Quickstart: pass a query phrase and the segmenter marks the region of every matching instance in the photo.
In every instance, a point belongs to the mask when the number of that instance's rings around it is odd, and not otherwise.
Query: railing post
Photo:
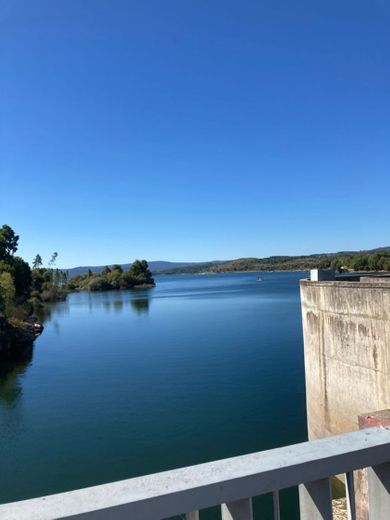
[[[222,520],[253,520],[252,500],[249,498],[227,503],[221,505]]]
[[[299,485],[300,520],[332,520],[333,517],[332,512],[332,498],[331,487],[329,478],[319,480]]]
[[[191,511],[193,512],[186,513],[185,517],[186,519],[187,520],[199,520],[199,511]]]
[[[386,463],[368,468],[368,484],[369,506],[369,518],[375,520],[390,520],[390,463]]]
[[[279,491],[274,491],[273,494],[273,508],[274,520],[280,520],[280,508]]]
[[[347,512],[348,520],[356,520],[356,514],[355,495],[354,476],[353,472],[348,472],[345,476],[346,499],[347,507]]]

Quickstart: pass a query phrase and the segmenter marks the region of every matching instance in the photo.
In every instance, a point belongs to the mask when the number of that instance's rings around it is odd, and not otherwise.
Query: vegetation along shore
[[[43,326],[39,320],[45,313],[47,303],[64,300],[69,292],[86,290],[93,291],[128,289],[154,286],[154,280],[145,260],[135,260],[125,272],[119,265],[115,265],[111,268],[107,267],[99,274],[88,273],[69,280],[68,272],[54,267],[59,253],[53,252],[47,267],[43,267],[42,257],[37,253],[31,266],[19,256],[15,255],[18,248],[19,237],[10,226],[5,224],[0,229],[0,357],[8,357],[14,355],[18,349],[24,348],[33,342],[37,335],[42,332]]]
[[[368,251],[357,251],[317,254],[297,256],[274,256],[263,258],[243,258],[222,262],[212,262],[186,266],[172,269],[166,269],[159,272],[162,274],[177,274],[181,273],[196,274],[207,274],[229,272],[262,271],[305,271],[316,268],[332,268],[339,272],[346,271],[390,271],[390,247],[384,247]]]

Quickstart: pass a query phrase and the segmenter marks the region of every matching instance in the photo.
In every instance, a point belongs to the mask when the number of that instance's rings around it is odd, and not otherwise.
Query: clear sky
[[[139,257],[155,260],[192,261],[372,248],[390,244],[390,3],[386,0],[294,0],[0,0],[1,89],[0,224],[7,223],[21,236],[19,254],[30,261],[38,251],[45,260],[56,249],[60,267],[127,262]]]

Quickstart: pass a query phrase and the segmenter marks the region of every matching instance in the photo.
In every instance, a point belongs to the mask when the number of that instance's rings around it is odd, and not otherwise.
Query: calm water
[[[66,302],[54,305],[43,335],[36,340],[30,358],[13,366],[2,367],[0,383],[0,503],[77,488],[265,449],[305,440],[304,374],[299,297],[299,280],[304,273],[263,273],[263,282],[256,282],[256,273],[206,276],[158,276],[156,289],[89,294],[85,293],[71,294]],[[285,507],[293,507],[290,496]]]

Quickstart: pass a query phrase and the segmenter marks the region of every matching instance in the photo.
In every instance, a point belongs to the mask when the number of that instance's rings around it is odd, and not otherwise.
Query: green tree
[[[105,266],[102,271],[102,275],[105,276],[111,272],[111,269],[107,266]]]
[[[135,260],[128,270],[129,274],[138,281],[147,284],[153,284],[154,282],[151,271],[149,269],[148,262],[145,260]]]
[[[52,256],[51,257],[49,262],[49,266],[50,268],[54,267],[55,264],[58,256],[58,253],[57,252],[53,252]]]
[[[61,276],[61,271],[58,269],[56,269],[54,273],[54,284],[57,286],[59,286],[61,281],[62,275]]]
[[[16,292],[14,282],[12,277],[9,272],[2,272],[0,275],[0,310],[7,316],[11,315],[15,304]]]
[[[340,258],[335,258],[331,261],[330,266],[331,268],[338,272],[341,272],[343,264],[343,260]]]
[[[368,255],[364,255],[358,254],[360,255],[356,255],[352,258],[351,265],[354,271],[363,271],[368,270]]]
[[[321,259],[318,265],[318,268],[321,269],[325,269],[330,267],[331,262],[329,258],[327,257],[325,257]]]
[[[0,259],[7,259],[11,256],[17,251],[17,247],[19,236],[15,234],[11,227],[5,224],[0,229]]]
[[[384,261],[384,257],[377,253],[373,254],[368,255],[368,267],[369,269],[374,271],[378,271],[383,269]]]
[[[107,275],[106,275],[105,279],[112,285],[112,288],[117,289],[121,288],[121,281],[122,275],[123,273],[121,268],[116,270],[113,266],[112,272]]]
[[[32,276],[31,270],[29,264],[22,259],[23,258],[16,256],[18,257],[12,257],[11,266],[16,292],[16,297],[27,299],[30,295]]]
[[[96,276],[98,277],[94,277],[88,284],[87,287],[89,291],[103,291],[108,290],[112,288],[108,281],[104,278],[101,276]]]
[[[33,265],[33,269],[37,269],[41,268],[43,263],[42,260],[41,256],[38,254],[37,254],[34,259],[32,265]]]

